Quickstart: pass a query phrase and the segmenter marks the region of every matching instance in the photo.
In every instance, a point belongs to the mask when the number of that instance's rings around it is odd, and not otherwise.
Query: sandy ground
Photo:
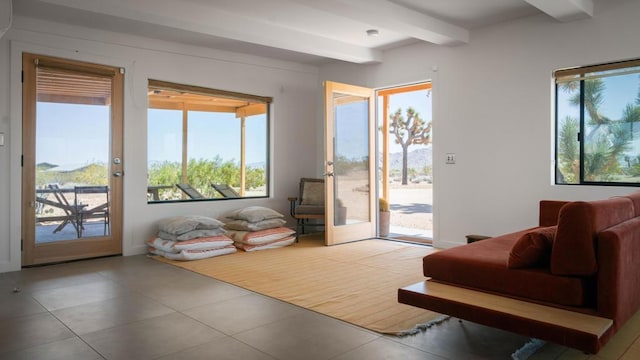
[[[390,184],[390,192],[391,226],[406,228],[425,230],[433,230],[432,215],[432,185],[424,182],[419,184],[410,183],[406,185],[395,183]],[[347,208],[347,216],[349,221],[353,221],[359,219],[367,219],[367,200],[368,192],[367,181],[365,171],[342,176],[338,180],[338,192],[337,196]]]
[[[394,182],[390,187],[391,226],[414,229],[433,230],[432,215],[432,184],[423,183],[402,185]],[[367,206],[366,178],[360,174],[340,179],[338,196],[348,208],[349,219],[366,218]],[[91,208],[105,202],[105,194],[84,194],[80,200]],[[46,205],[38,216],[60,216],[65,214],[62,209]],[[66,193],[66,197],[71,205],[74,200],[73,193]],[[55,202],[55,197],[51,193],[47,198]]]
[[[391,221],[390,219],[391,226],[427,230],[433,230],[432,212],[433,212],[432,184],[423,183],[402,185],[398,183],[390,184],[390,195]]]

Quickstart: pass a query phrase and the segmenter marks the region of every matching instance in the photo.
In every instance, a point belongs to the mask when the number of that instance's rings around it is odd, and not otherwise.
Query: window
[[[269,106],[271,98],[177,84],[153,80],[149,80],[148,99],[148,181],[147,196],[149,202],[226,199],[268,196],[269,142]]]
[[[561,70],[554,72],[556,86],[556,184],[584,184],[640,186],[640,60],[635,60]]]

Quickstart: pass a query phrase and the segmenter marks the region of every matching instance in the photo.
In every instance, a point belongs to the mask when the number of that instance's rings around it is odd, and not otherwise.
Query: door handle
[[[117,171],[113,173],[114,178],[115,177],[119,177],[123,176],[123,173],[121,171]]]
[[[334,172],[330,172],[332,171],[322,174],[325,176],[330,176],[328,177],[334,176]]]

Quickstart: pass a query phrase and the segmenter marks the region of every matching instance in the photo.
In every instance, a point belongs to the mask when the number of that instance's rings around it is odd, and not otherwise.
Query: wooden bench
[[[582,313],[543,305],[432,281],[426,280],[398,290],[398,302],[442,313],[481,324],[509,331],[517,329],[520,334],[545,340],[582,350],[588,353],[597,353],[601,347],[600,340],[613,324],[613,320]]]

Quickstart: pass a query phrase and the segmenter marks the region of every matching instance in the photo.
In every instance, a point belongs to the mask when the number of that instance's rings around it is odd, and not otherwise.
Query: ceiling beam
[[[593,0],[525,0],[530,4],[561,22],[567,22],[593,17],[593,11],[594,7]]]
[[[41,0],[41,1],[61,6],[138,21],[142,21],[151,24],[166,26],[198,33],[277,48],[355,63],[374,63],[382,61],[382,51],[376,50],[300,31],[274,23],[262,22],[235,12],[228,11],[205,4],[189,1],[153,0],[139,0],[135,1],[119,0],[114,1],[94,0]]]
[[[385,0],[295,0],[296,2],[337,15],[342,16],[362,22],[370,24],[374,27],[386,29],[409,36],[416,39],[440,45],[469,43],[469,31],[461,27],[443,21]]]

